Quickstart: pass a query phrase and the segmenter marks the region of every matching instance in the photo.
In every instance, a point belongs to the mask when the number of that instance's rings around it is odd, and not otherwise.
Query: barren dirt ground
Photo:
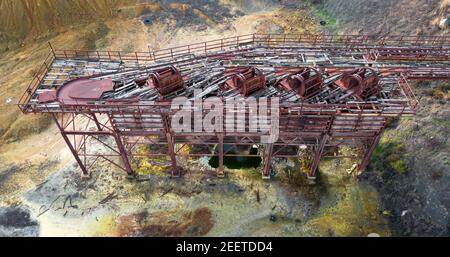
[[[23,116],[15,105],[18,98],[48,50],[44,40],[38,40],[0,55],[0,136],[0,236],[170,236],[174,235],[199,236],[299,236],[308,235],[331,236],[365,236],[372,232],[385,236],[391,233],[380,205],[379,196],[371,186],[357,181],[347,171],[354,163],[324,160],[320,167],[322,175],[317,185],[311,186],[300,178],[298,164],[295,160],[281,161],[276,165],[278,173],[272,181],[262,181],[254,170],[230,170],[226,179],[217,179],[205,160],[179,160],[188,171],[181,179],[171,179],[167,174],[151,173],[145,181],[128,180],[122,172],[105,163],[100,163],[90,178],[82,178],[70,153],[56,129],[45,116]],[[282,7],[276,4],[258,5],[225,5],[228,1],[221,1],[220,8],[222,15],[219,19],[206,9],[177,5],[167,5],[163,11],[146,13],[130,19],[107,19],[84,26],[65,29],[59,34],[49,39],[56,48],[76,48],[119,49],[127,51],[142,51],[192,43],[222,37],[258,32],[320,32],[319,20],[306,9]],[[288,177],[289,171],[293,173],[293,177]]]

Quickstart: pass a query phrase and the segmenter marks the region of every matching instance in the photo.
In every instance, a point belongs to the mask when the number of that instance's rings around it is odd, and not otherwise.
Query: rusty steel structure
[[[364,35],[295,35],[251,34],[154,51],[130,53],[109,51],[58,50],[51,46],[49,55],[18,103],[23,113],[50,113],[84,175],[102,158],[133,176],[137,157],[164,158],[170,163],[173,177],[181,175],[176,160],[183,156],[199,157],[206,156],[219,156],[217,175],[224,176],[224,156],[262,156],[261,174],[265,178],[270,178],[273,158],[303,157],[311,159],[306,174],[314,179],[321,157],[352,158],[359,160],[357,169],[362,172],[367,166],[389,118],[416,114],[420,105],[409,83],[413,80],[450,80],[450,37],[391,36],[382,38]],[[171,107],[171,100],[178,96],[184,96],[192,100],[215,96],[234,108],[236,103],[228,100],[238,97],[262,99],[279,98],[279,137],[276,142],[264,144],[259,142],[262,133],[248,131],[249,121],[254,114],[248,105],[236,110],[236,116],[230,118],[234,124],[241,124],[245,129],[241,131],[191,131],[175,132],[171,123],[176,110]],[[190,122],[194,125],[207,114],[207,109],[195,113]],[[354,155],[342,155],[338,149],[343,146],[355,148]],[[256,154],[238,150],[257,146]],[[102,149],[91,150],[91,141],[97,142]],[[146,146],[146,151],[139,150]]]

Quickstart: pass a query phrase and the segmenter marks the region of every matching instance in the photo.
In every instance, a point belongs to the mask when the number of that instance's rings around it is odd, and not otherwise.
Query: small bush
[[[404,174],[408,172],[408,166],[405,155],[405,146],[403,143],[396,140],[393,140],[385,142],[382,141],[377,147],[374,152],[370,163],[370,167],[376,170],[383,171],[388,170],[396,173],[400,175]]]
[[[433,98],[439,100],[443,100],[445,97],[445,93],[439,88],[434,88],[432,92],[432,94]]]
[[[153,148],[158,147],[155,145],[143,145],[138,148],[137,153],[139,156],[134,158],[132,163],[132,167],[135,172],[139,175],[143,175],[156,174],[162,175],[166,174],[170,172],[171,166],[169,162],[167,162],[165,157],[157,157],[155,156],[150,158],[144,155],[149,154]]]
[[[400,120],[400,118],[398,117],[388,117],[386,121],[386,127],[389,128],[395,128],[397,127]]]
[[[439,100],[445,100],[449,98],[450,98],[450,83],[449,83],[446,81],[441,81],[436,84],[436,85],[431,91],[431,95],[434,99]]]
[[[407,165],[405,161],[403,160],[398,159],[390,163],[390,167],[398,174],[405,174],[407,171]]]
[[[314,16],[321,20],[322,21],[324,21],[327,28],[329,30],[334,33],[337,29],[337,20],[329,14],[325,7],[323,2],[321,1],[313,1],[312,4],[311,8]]]
[[[102,23],[97,23],[94,28],[86,34],[85,38],[85,42],[83,48],[83,49],[90,50],[96,50],[97,48],[97,40],[99,40],[105,38],[108,34],[110,30],[108,26],[106,24]]]
[[[299,163],[302,170],[303,171],[306,173],[309,172],[310,169],[312,164],[312,153],[311,155],[303,156],[303,157],[299,159]]]

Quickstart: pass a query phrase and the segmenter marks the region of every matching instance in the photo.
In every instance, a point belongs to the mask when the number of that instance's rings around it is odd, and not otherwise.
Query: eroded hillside
[[[441,30],[438,26],[441,20],[449,17],[449,9],[450,1],[446,0],[362,0],[318,0],[319,5],[338,21],[338,25],[341,30],[350,33],[389,34],[418,34],[423,35],[444,34],[449,31]]]
[[[118,15],[118,7],[137,2],[134,0],[100,0],[96,1],[82,0],[54,1],[48,0],[0,0],[0,42],[3,50],[16,47],[32,39],[56,34],[65,28],[71,28],[78,25],[100,20]]]
[[[39,39],[53,37],[64,31],[77,29],[82,25],[113,19],[127,19],[149,14],[151,18],[159,18],[176,14],[177,23],[200,19],[206,21],[206,25],[214,25],[218,22],[223,21],[222,18],[229,15],[229,9],[238,10],[233,15],[259,11],[272,6],[279,1],[264,0],[260,1],[247,0],[243,1],[231,0],[209,1],[202,0],[198,1],[187,0],[183,1],[167,0],[71,0],[64,1],[45,0],[0,0],[0,52],[26,45]]]
[[[414,87],[420,101],[421,108],[416,116],[394,121],[384,134],[380,144],[377,148],[367,171],[359,178],[363,181],[368,181],[377,188],[381,196],[385,215],[389,218],[391,227],[394,235],[407,236],[448,236],[450,232],[450,196],[449,192],[450,178],[450,122],[449,118],[450,102],[450,86],[448,81],[416,83]],[[316,1],[316,12],[323,17],[335,22],[338,31],[349,33],[358,33],[402,35],[449,35],[449,28],[442,25],[442,21],[450,16],[450,1],[446,0],[337,0],[327,0],[325,1]]]

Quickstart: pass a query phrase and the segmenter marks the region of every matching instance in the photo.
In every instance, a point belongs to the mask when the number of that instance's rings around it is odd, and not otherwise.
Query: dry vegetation
[[[340,29],[350,33],[391,34],[418,34],[423,35],[444,34],[448,34],[448,30],[440,30],[437,25],[442,19],[449,17],[449,4],[448,0],[385,0],[381,1],[369,0],[364,1],[358,0],[316,0],[315,2],[323,2],[322,9],[338,20],[338,25]]]

